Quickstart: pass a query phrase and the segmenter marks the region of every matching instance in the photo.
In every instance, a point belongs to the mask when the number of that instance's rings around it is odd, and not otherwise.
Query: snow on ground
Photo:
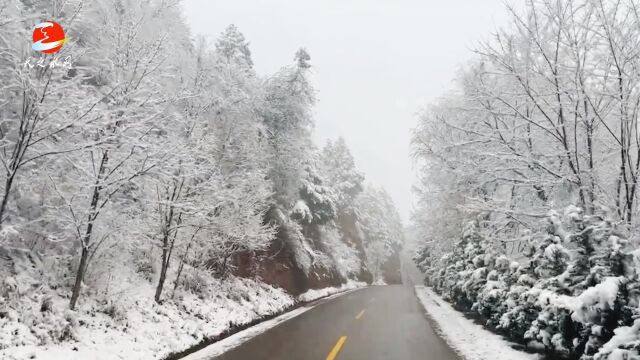
[[[424,286],[416,286],[416,293],[428,314],[437,323],[437,330],[451,347],[467,360],[535,360],[541,358],[537,355],[530,354],[513,349],[510,343],[500,336],[489,331],[465,317],[442,299],[430,289]]]
[[[339,287],[330,287],[319,289],[312,289],[298,296],[298,301],[305,302],[309,302],[320,298],[339,293],[349,290],[355,289],[367,286],[367,284],[363,282],[358,282],[353,280],[349,280],[344,284]]]
[[[10,360],[34,359],[39,360],[68,360],[79,359],[106,360],[125,359],[129,360],[146,359],[160,359],[175,351],[180,351],[195,345],[204,338],[216,336],[236,324],[245,324],[262,317],[278,313],[294,306],[294,299],[283,290],[249,279],[234,278],[216,285],[215,296],[202,298],[189,293],[182,294],[179,299],[159,305],[154,302],[151,295],[154,288],[141,289],[136,296],[127,296],[120,308],[109,314],[89,304],[75,312],[62,309],[67,303],[61,304],[58,310],[43,317],[38,311],[32,311],[34,317],[32,323],[25,323],[9,318],[0,318],[0,339],[15,346],[0,350],[0,359]],[[59,323],[67,321],[71,334],[66,341],[46,340],[44,344],[37,338],[38,332],[52,332],[50,328],[64,326]]]
[[[54,298],[54,311],[43,313],[39,310],[41,299],[34,297],[34,301],[24,301],[24,307],[0,319],[0,360],[34,359],[39,360],[71,360],[162,359],[172,352],[181,351],[197,344],[205,338],[215,337],[235,325],[246,324],[260,318],[282,312],[293,307],[297,301],[283,290],[250,279],[232,278],[225,281],[209,284],[212,290],[208,296],[200,296],[184,291],[174,300],[168,300],[160,306],[152,300],[153,286],[138,282],[133,289],[111,306],[100,306],[86,300],[77,312],[66,309],[67,301],[61,298]],[[306,311],[312,307],[301,307],[278,317],[252,327],[208,347],[188,358],[197,358],[202,354],[221,353],[274,326]],[[348,290],[359,288],[367,284],[350,281],[342,286],[308,291],[298,301],[310,301],[327,296],[336,297]]]

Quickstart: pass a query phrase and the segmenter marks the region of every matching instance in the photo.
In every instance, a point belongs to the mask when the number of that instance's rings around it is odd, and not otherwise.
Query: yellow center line
[[[346,335],[339,338],[339,339],[331,351],[326,358],[326,360],[333,360],[335,359],[342,348],[347,339]]]
[[[365,311],[366,310],[362,310],[359,314],[358,312],[358,315],[356,315],[355,319],[358,320],[364,315]]]

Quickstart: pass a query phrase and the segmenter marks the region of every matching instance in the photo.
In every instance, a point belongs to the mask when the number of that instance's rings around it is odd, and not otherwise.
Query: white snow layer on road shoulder
[[[535,360],[541,357],[523,352],[513,349],[508,341],[466,318],[438,296],[430,289],[424,286],[416,286],[416,293],[422,304],[429,315],[437,324],[437,330],[449,345],[467,360]]]
[[[331,295],[343,292],[349,290],[360,288],[367,286],[367,284],[363,282],[359,282],[350,280],[344,284],[339,287],[330,287],[319,289],[315,289],[309,290],[302,294],[297,297],[298,301],[304,302],[308,302],[312,301]]]
[[[135,289],[118,299],[121,315],[115,319],[101,310],[96,310],[97,305],[88,298],[76,313],[65,310],[66,302],[58,298],[56,307],[52,313],[43,313],[38,310],[39,302],[35,301],[31,304],[25,304],[25,316],[32,318],[34,331],[27,324],[10,319],[0,319],[0,342],[16,343],[16,336],[24,343],[20,346],[7,347],[0,351],[0,360],[15,360],[31,359],[42,360],[125,360],[138,360],[161,359],[175,351],[181,351],[195,345],[205,338],[216,336],[235,325],[239,325],[286,310],[294,305],[294,299],[283,290],[254,280],[238,278],[233,278],[209,285],[215,295],[202,298],[190,293],[181,293],[176,300],[168,300],[160,306],[153,301],[153,288],[152,284],[136,283]],[[33,333],[52,327],[60,327],[63,316],[72,318],[73,339],[56,343],[50,342],[39,344]]]

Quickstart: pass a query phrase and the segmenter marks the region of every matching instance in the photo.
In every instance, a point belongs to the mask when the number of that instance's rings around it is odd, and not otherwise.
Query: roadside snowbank
[[[60,298],[54,299],[55,306],[51,312],[42,313],[40,309],[41,299],[35,296],[18,311],[0,319],[0,360],[23,360],[27,359],[46,360],[117,360],[162,359],[172,353],[193,347],[206,338],[213,338],[237,325],[244,325],[256,320],[288,310],[295,305],[296,300],[284,291],[254,280],[239,278],[233,278],[212,285],[212,296],[200,297],[184,291],[174,300],[168,300],[160,306],[152,300],[153,286],[139,283],[116,303],[101,307],[88,301],[77,312],[66,310],[67,302]],[[235,334],[191,355],[187,359],[211,358],[267,330],[312,308],[312,306],[303,306]],[[298,297],[297,301],[308,302],[324,297],[333,298],[347,291],[363,287],[366,283],[350,281],[338,288],[332,287],[309,291]],[[49,334],[67,333],[65,340],[57,339]]]
[[[188,293],[181,294],[179,298],[159,305],[152,300],[153,286],[139,288],[132,294],[123,298],[113,312],[109,313],[88,304],[75,312],[64,310],[66,302],[62,303],[51,313],[40,314],[38,301],[21,310],[31,312],[32,322],[17,321],[16,317],[0,318],[0,341],[13,346],[0,351],[0,359],[9,360],[33,359],[40,360],[70,360],[161,359],[175,351],[180,351],[195,345],[205,338],[216,336],[235,325],[247,324],[254,320],[286,310],[294,305],[294,299],[283,290],[250,279],[232,278],[227,281],[218,283],[213,291],[217,295],[201,297]],[[71,332],[66,341],[40,340],[36,334],[63,326]],[[67,321],[69,326],[59,323]]]
[[[296,300],[303,302],[308,302],[312,301],[328,296],[350,290],[367,286],[368,284],[364,282],[358,282],[353,280],[349,280],[344,284],[339,287],[330,287],[319,289],[313,289],[306,292],[298,296]]]
[[[516,350],[511,347],[510,343],[498,335],[486,330],[481,326],[466,318],[459,312],[454,309],[430,289],[424,286],[416,286],[416,293],[428,314],[437,324],[437,330],[450,346],[467,360],[535,360],[541,357]]]

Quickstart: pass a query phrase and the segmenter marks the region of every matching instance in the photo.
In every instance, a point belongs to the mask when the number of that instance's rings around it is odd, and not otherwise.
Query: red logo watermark
[[[33,41],[32,48],[37,51],[48,54],[52,54],[58,52],[62,47],[64,43],[68,41],[65,35],[63,28],[57,23],[54,21],[45,21],[34,26],[32,38]]]

